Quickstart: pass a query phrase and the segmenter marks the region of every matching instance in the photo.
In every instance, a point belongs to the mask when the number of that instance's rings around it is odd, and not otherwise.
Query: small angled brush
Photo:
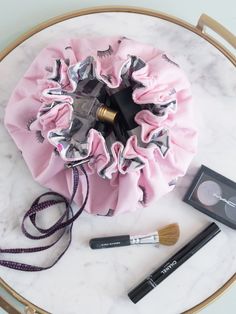
[[[179,228],[178,224],[174,223],[162,228],[153,233],[142,235],[138,235],[132,236],[128,235],[124,235],[108,237],[94,238],[90,240],[89,244],[91,249],[98,249],[115,247],[126,246],[137,244],[137,245],[142,244],[160,244],[169,246],[174,244],[178,241],[179,237]]]

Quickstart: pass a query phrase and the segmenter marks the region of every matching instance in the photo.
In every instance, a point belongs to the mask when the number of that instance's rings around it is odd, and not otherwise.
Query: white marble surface
[[[50,42],[66,36],[122,34],[137,40],[153,44],[175,56],[178,63],[182,65],[193,85],[195,113],[199,131],[199,144],[198,153],[191,165],[186,176],[179,182],[175,191],[164,197],[147,209],[110,218],[106,217],[94,217],[85,213],[74,225],[72,245],[64,257],[53,269],[39,273],[26,273],[0,268],[0,276],[17,291],[32,302],[53,313],[114,314],[138,314],[151,313],[177,314],[195,305],[210,295],[232,276],[236,270],[236,231],[219,223],[222,232],[163,282],[140,302],[135,305],[130,302],[126,293],[142,279],[186,243],[212,220],[181,201],[190,182],[200,165],[204,164],[230,178],[236,182],[235,160],[236,156],[236,126],[235,122],[236,110],[235,100],[236,92],[236,71],[232,64],[214,48],[198,36],[178,26],[155,18],[125,13],[104,13],[72,19],[49,28],[30,38],[11,53],[0,64],[1,81],[0,86],[1,120],[0,145],[0,231],[1,247],[34,245],[21,234],[20,225],[22,217],[32,200],[44,190],[33,181],[19,152],[4,128],[3,123],[4,108],[15,85],[39,51]],[[171,222],[179,222],[181,230],[180,241],[173,247],[131,247],[94,251],[89,249],[88,240],[94,236],[128,233],[139,233],[153,230]],[[25,257],[24,261],[35,263],[45,262],[54,252]]]

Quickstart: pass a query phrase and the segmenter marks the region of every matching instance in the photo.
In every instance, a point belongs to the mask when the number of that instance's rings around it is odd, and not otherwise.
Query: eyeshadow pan
[[[213,181],[208,180],[200,184],[197,190],[197,194],[199,201],[203,204],[207,206],[212,206],[218,203],[219,201],[219,199],[214,195],[218,195],[220,196],[222,195],[222,191],[219,185]]]
[[[225,212],[228,217],[233,220],[236,221],[236,196],[230,198],[229,199],[225,206]]]

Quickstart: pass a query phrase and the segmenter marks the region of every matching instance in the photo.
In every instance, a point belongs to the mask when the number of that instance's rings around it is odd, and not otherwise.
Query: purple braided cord
[[[22,225],[22,231],[28,238],[36,240],[45,238],[49,237],[59,230],[62,230],[56,240],[50,244],[45,246],[41,246],[30,248],[22,248],[0,249],[0,253],[4,254],[11,253],[9,254],[33,253],[45,250],[50,248],[53,246],[62,238],[68,228],[69,239],[66,246],[56,259],[48,266],[44,267],[37,266],[6,260],[0,260],[0,265],[13,269],[17,270],[26,271],[40,271],[48,269],[54,266],[64,254],[67,250],[70,245],[72,238],[72,231],[73,223],[80,215],[83,211],[86,205],[88,199],[89,191],[89,183],[87,174],[83,166],[80,164],[80,168],[85,175],[87,188],[85,198],[81,207],[78,211],[74,214],[71,206],[78,187],[79,181],[79,172],[77,168],[72,168],[73,174],[73,189],[71,199],[67,200],[65,197],[58,193],[54,192],[48,192],[41,195],[34,201],[30,208],[26,213],[23,218]],[[61,203],[65,203],[65,211],[57,221],[50,227],[46,229],[41,228],[37,226],[36,221],[36,217],[37,213],[46,209],[52,206]],[[28,232],[25,227],[25,222],[28,217],[32,224],[38,232],[43,235],[33,235]],[[59,199],[55,200],[40,201],[44,196],[55,196]]]

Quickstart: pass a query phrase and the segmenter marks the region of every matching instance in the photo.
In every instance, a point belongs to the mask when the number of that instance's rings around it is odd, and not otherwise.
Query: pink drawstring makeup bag
[[[35,215],[49,206],[64,202],[68,210],[49,231],[48,237],[55,231],[71,228],[74,220],[79,216],[83,209],[92,214],[110,216],[145,207],[173,189],[179,177],[184,175],[196,151],[196,134],[192,113],[192,98],[190,84],[181,68],[164,52],[152,46],[140,43],[124,37],[107,37],[105,38],[76,38],[58,42],[46,48],[38,55],[16,87],[6,108],[5,125],[16,144],[22,152],[23,157],[36,181],[53,191],[45,194],[55,196],[56,200],[43,201],[41,196],[34,202],[23,219],[29,219],[36,226]],[[42,270],[50,267],[39,267],[1,261],[1,265],[22,270]],[[70,206],[73,199],[80,209],[74,214]],[[35,238],[24,229],[24,223],[22,229],[27,236]]]

